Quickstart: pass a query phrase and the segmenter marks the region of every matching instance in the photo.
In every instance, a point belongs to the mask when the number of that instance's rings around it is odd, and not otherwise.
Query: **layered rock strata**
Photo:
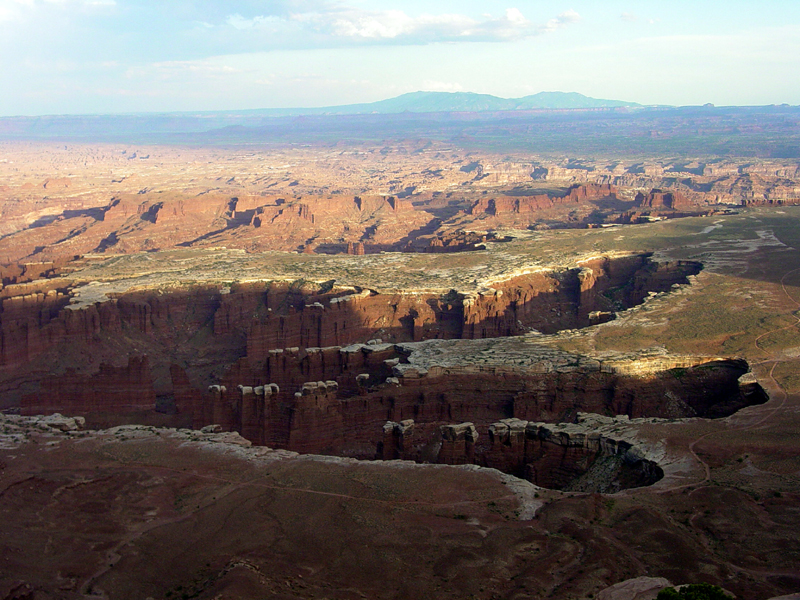
[[[472,422],[440,426],[440,441],[434,447],[435,456],[425,461],[443,464],[478,464],[523,478],[541,487],[574,491],[611,493],[624,489],[651,484],[663,477],[663,471],[656,462],[660,454],[637,442],[628,416],[609,417],[579,412],[576,423],[549,424],[512,418],[493,423],[488,429],[488,444],[478,445],[480,435]],[[415,421],[406,420],[400,423],[388,422],[384,425],[383,441],[379,444],[379,457],[386,459],[421,457],[414,449]]]
[[[21,410],[23,415],[47,414],[65,409],[71,414],[126,413],[138,411],[152,411],[155,407],[156,399],[148,358],[144,357],[130,357],[125,367],[116,367],[102,363],[98,372],[92,376],[82,375],[69,368],[63,375],[46,377],[41,383],[39,393],[22,397]]]
[[[489,340],[431,341],[418,343],[357,345],[344,348],[328,348],[296,359],[301,363],[310,357],[339,354],[339,362],[317,363],[317,381],[281,386],[277,394],[255,394],[256,409],[246,408],[253,399],[250,390],[267,383],[254,379],[245,386],[212,386],[195,411],[197,427],[214,423],[239,431],[254,442],[305,452],[337,454],[361,458],[402,458],[423,461],[445,456],[444,462],[471,462],[479,455],[492,456],[492,437],[472,432],[487,431],[492,424],[511,418],[534,422],[572,422],[580,412],[641,417],[679,418],[697,416],[716,417],[729,415],[744,406],[767,400],[759,385],[741,377],[749,371],[745,361],[717,359],[697,363],[697,359],[665,356],[644,358],[640,365],[630,358],[602,361],[554,350],[519,338]],[[519,456],[514,463],[492,465],[513,472],[523,472]],[[257,423],[252,420],[252,415],[263,415]],[[453,425],[468,422],[470,427]]]
[[[608,493],[653,483],[663,476],[663,471],[641,446],[637,446],[613,425],[629,419],[625,416],[611,418],[593,414],[579,413],[575,424],[567,423],[552,424],[514,419],[503,420],[490,426],[488,431],[491,445],[482,458],[481,463],[522,477],[542,487],[570,490]]]
[[[469,211],[470,215],[485,214],[496,216],[512,213],[518,214],[535,213],[559,205],[577,204],[591,200],[608,199],[617,200],[617,188],[607,184],[598,184],[594,185],[576,185],[571,187],[565,196],[555,197],[545,194],[537,194],[529,196],[514,197],[508,196],[497,196],[493,198],[480,199],[472,205]]]
[[[256,282],[225,285],[195,284],[169,290],[141,289],[91,296],[91,284],[79,289],[89,298],[76,304],[64,280],[46,280],[4,287],[0,309],[0,371],[8,375],[0,384],[11,397],[23,388],[27,410],[46,405],[65,412],[74,410],[66,396],[62,405],[56,406],[48,387],[59,386],[57,373],[70,366],[92,387],[93,377],[100,377],[100,366],[110,354],[122,360],[147,354],[155,395],[184,413],[209,384],[298,386],[308,381],[330,380],[361,366],[382,376],[382,362],[392,356],[372,347],[372,355],[340,353],[336,348],[378,337],[391,343],[432,339],[477,339],[518,335],[534,329],[545,333],[584,326],[612,318],[615,312],[642,302],[652,292],[665,291],[688,280],[701,266],[691,262],[657,263],[645,254],[614,258],[594,257],[569,270],[538,270],[491,283],[477,292],[419,293],[387,293],[304,282]],[[137,396],[122,402],[111,402],[108,410],[144,404]]]

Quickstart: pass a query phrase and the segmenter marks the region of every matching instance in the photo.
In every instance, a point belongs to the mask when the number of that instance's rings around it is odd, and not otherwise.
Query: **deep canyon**
[[[740,386],[739,379],[750,369],[743,360],[676,358],[639,373],[530,343],[526,364],[514,367],[421,365],[418,356],[458,339],[458,352],[470,354],[486,348],[475,341],[551,334],[600,324],[656,295],[688,283],[703,267],[692,261],[657,262],[648,254],[587,258],[578,267],[518,273],[477,292],[389,293],[367,288],[341,288],[334,283],[263,281],[222,285],[201,284],[110,293],[99,302],[81,304],[61,277],[8,285],[3,288],[1,363],[6,402],[14,402],[25,416],[53,412],[85,416],[92,427],[136,421],[236,431],[253,443],[305,453],[454,464],[474,463],[501,469],[547,487],[564,487],[610,458],[619,462],[591,488],[600,491],[650,483],[660,478],[658,465],[628,452],[631,443],[590,436],[552,436],[544,423],[570,423],[580,412],[655,418],[722,417],[767,398],[756,384]]]

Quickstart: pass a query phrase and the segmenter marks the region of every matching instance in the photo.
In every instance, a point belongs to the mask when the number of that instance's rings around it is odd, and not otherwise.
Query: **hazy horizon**
[[[514,99],[545,91],[577,92],[590,97],[643,104],[745,106],[800,103],[800,4],[769,0],[756,4],[744,0],[693,2],[678,0],[667,4],[653,0],[609,0],[601,4],[587,0],[539,2],[528,0],[498,5],[481,0],[442,0],[438,2],[371,0],[181,0],[165,4],[147,0],[0,0],[0,84],[6,92],[0,99],[0,116],[189,112],[328,107],[373,102],[417,91],[464,91]]]
[[[375,101],[321,106],[292,106],[258,107],[239,109],[224,108],[207,110],[203,109],[197,110],[186,109],[172,110],[149,110],[117,112],[53,113],[5,115],[0,115],[0,118],[75,117],[143,115],[153,116],[158,115],[171,115],[215,114],[268,111],[300,111],[322,109],[334,109],[362,105],[367,105],[397,98],[402,96],[416,93],[433,92],[432,90],[418,90],[414,92],[407,92],[391,98],[381,98]],[[697,103],[688,105],[676,105],[658,104],[640,105],[641,108],[672,108],[677,109],[704,106],[710,104],[717,108],[756,107],[779,106],[777,103],[765,104],[735,105],[715,105],[711,103]],[[596,100],[604,100],[628,102],[625,98],[592,98]],[[458,93],[481,94],[477,92],[465,91],[463,92],[435,92],[433,93],[453,94]],[[549,90],[544,90],[540,93],[574,93]],[[503,99],[519,99],[494,96]],[[320,116],[333,113],[318,113]],[[541,109],[545,110],[564,110],[562,109]],[[573,110],[587,110],[580,108],[576,108]],[[538,92],[527,96],[535,96]],[[788,103],[782,103],[779,105],[788,105]],[[279,116],[293,116],[291,115],[275,115]],[[610,110],[615,107],[606,107]]]

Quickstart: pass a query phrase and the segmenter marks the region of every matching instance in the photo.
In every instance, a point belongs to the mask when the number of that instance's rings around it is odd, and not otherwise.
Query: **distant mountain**
[[[269,116],[289,116],[335,114],[391,114],[407,112],[420,113],[451,112],[487,112],[543,109],[547,110],[637,107],[642,106],[636,103],[613,100],[596,99],[573,92],[542,92],[516,99],[506,99],[487,94],[480,94],[468,92],[426,92],[422,91],[403,94],[394,98],[368,103],[316,108],[294,109],[264,109],[248,111],[236,111]]]
[[[134,139],[176,139],[206,132],[221,131],[231,135],[253,135],[256,130],[290,138],[305,129],[320,131],[339,127],[342,121],[359,120],[366,136],[387,126],[387,121],[403,121],[425,119],[438,121],[462,118],[457,113],[471,113],[471,118],[493,120],[497,113],[515,113],[518,118],[527,118],[525,111],[542,111],[537,117],[546,118],[546,112],[554,110],[637,107],[646,108],[634,103],[590,98],[579,93],[544,92],[516,99],[507,99],[485,94],[462,92],[413,92],[378,102],[314,108],[263,109],[158,113],[137,113],[118,115],[63,115],[0,117],[0,139],[52,139],[61,138],[107,140]],[[303,117],[314,117],[314,124],[305,123]],[[397,115],[392,119],[384,119],[379,115]],[[406,122],[400,129],[414,126]],[[346,131],[352,131],[354,124],[350,123]]]

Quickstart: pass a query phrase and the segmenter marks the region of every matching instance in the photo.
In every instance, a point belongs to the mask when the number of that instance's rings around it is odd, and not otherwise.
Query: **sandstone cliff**
[[[198,284],[170,289],[134,289],[71,303],[75,292],[58,286],[57,280],[5,286],[0,315],[0,366],[15,376],[6,382],[9,390],[59,376],[46,374],[51,360],[87,378],[99,373],[107,356],[136,357],[146,352],[156,395],[183,415],[208,385],[217,382],[229,386],[277,383],[282,389],[309,381],[328,381],[358,369],[385,377],[391,373],[382,363],[395,356],[388,346],[373,345],[363,352],[339,352],[339,348],[377,338],[390,343],[431,339],[479,339],[518,335],[533,330],[549,333],[568,328],[583,327],[613,317],[614,312],[641,303],[651,291],[666,291],[700,269],[696,263],[655,263],[647,254],[616,258],[593,258],[572,269],[538,271],[506,278],[477,293],[387,293],[304,282],[256,282],[225,285]],[[67,396],[64,405],[52,408],[70,411]],[[135,397],[126,404],[140,405]]]
[[[284,351],[280,357],[295,375],[281,386],[271,383],[274,393],[251,396],[251,389],[267,389],[266,381],[272,374],[239,371],[237,375],[250,377],[245,386],[212,386],[195,413],[195,426],[217,423],[240,432],[254,442],[306,452],[344,454],[358,458],[393,457],[430,461],[433,447],[441,448],[443,462],[473,462],[479,456],[508,472],[522,473],[526,465],[535,463],[530,452],[522,450],[505,458],[501,450],[493,451],[493,436],[479,437],[493,424],[511,418],[534,422],[572,422],[582,412],[643,417],[671,418],[697,416],[714,417],[729,415],[744,406],[765,401],[763,390],[739,379],[749,369],[744,361],[714,360],[692,365],[685,359],[663,359],[659,367],[651,362],[642,370],[627,362],[605,363],[527,344],[524,349],[528,364],[512,368],[479,363],[482,351],[499,344],[501,340],[461,341],[454,343],[430,341],[421,343],[357,345],[345,348],[327,348],[304,355],[298,350]],[[601,446],[575,449],[568,443],[571,464],[584,454],[586,472]],[[298,383],[305,373],[328,379]],[[466,421],[477,433],[466,427],[446,429]],[[246,408],[253,399],[260,405],[257,409]],[[514,354],[500,350],[507,360]],[[538,433],[530,439],[543,440]]]
[[[154,410],[156,398],[147,357],[130,358],[126,367],[115,367],[101,363],[99,372],[91,376],[81,375],[70,369],[63,375],[49,377],[43,380],[37,393],[23,396],[21,403],[21,410],[23,415],[45,414],[60,411],[72,415],[82,415],[104,413],[123,413]]]

